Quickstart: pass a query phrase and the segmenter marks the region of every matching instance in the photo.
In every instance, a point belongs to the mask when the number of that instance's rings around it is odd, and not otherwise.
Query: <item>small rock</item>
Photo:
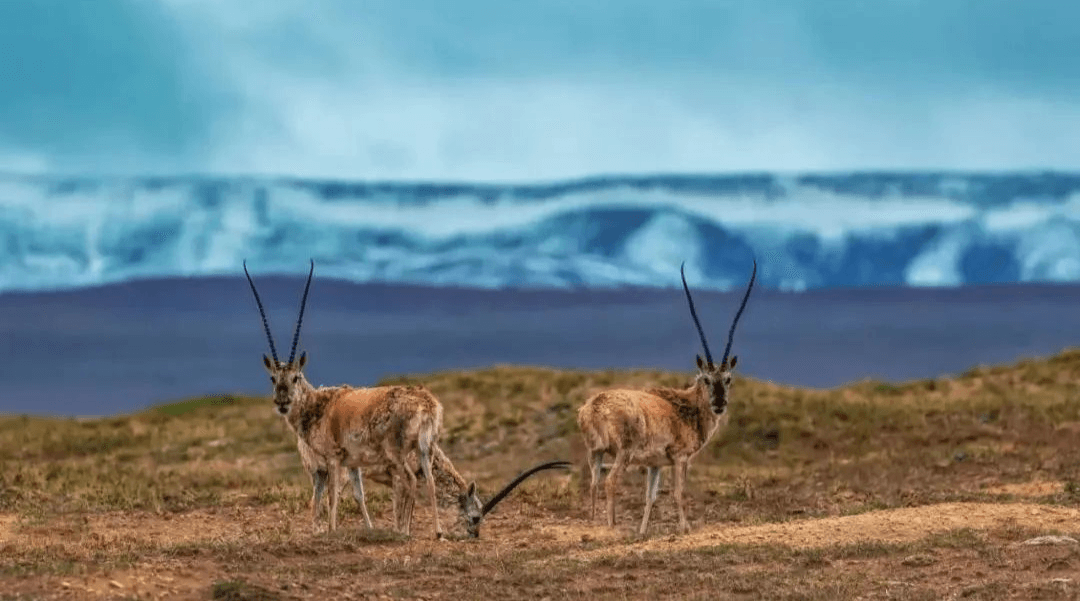
[[[1078,544],[1077,540],[1068,536],[1045,535],[1029,539],[1017,544],[1029,546],[1040,545],[1061,545]]]
[[[59,585],[63,588],[71,588],[71,583],[66,581],[62,581]]]
[[[1055,578],[1050,581],[1050,582],[1054,584],[1066,585],[1072,582],[1072,580],[1068,578]]]
[[[590,542],[594,539],[593,538],[592,536],[588,534],[582,534],[580,538],[581,542],[585,543]]]
[[[108,584],[114,588],[123,588],[123,585],[119,582],[115,580],[110,580]]]
[[[960,591],[960,597],[967,598],[977,594],[985,589],[985,585],[971,585],[964,588]]]
[[[929,555],[921,554],[918,554],[909,556],[902,560],[901,564],[905,566],[914,567],[924,567],[935,564],[937,560]]]
[[[1047,571],[1061,570],[1068,569],[1071,565],[1069,561],[1062,559],[1056,559],[1046,566]]]

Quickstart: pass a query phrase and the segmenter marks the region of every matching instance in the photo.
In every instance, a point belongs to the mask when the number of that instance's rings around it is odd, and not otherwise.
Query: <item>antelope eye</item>
[[[299,380],[299,375],[295,375],[293,378],[293,383],[297,383]]]

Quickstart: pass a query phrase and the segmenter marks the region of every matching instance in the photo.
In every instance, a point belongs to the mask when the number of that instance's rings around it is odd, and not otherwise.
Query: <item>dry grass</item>
[[[642,507],[642,475],[632,471],[625,480],[616,532],[585,521],[579,498],[580,474],[542,476],[522,487],[491,516],[481,541],[453,543],[403,539],[384,530],[363,531],[353,502],[345,503],[345,529],[333,535],[310,533],[307,508],[310,489],[290,435],[266,399],[225,397],[188,400],[132,415],[95,419],[0,418],[0,599],[97,598],[271,599],[380,596],[412,598],[692,598],[801,599],[1075,598],[1080,582],[1078,546],[1016,547],[1011,543],[1037,534],[1080,532],[1071,514],[1080,506],[1080,350],[1045,359],[971,371],[961,377],[893,385],[867,381],[832,390],[795,389],[737,378],[729,428],[696,460],[687,494],[693,533],[673,538],[675,524],[666,481],[648,542],[631,535]],[[550,459],[582,460],[574,413],[590,392],[604,386],[685,385],[690,375],[653,372],[579,372],[497,366],[473,372],[390,378],[383,382],[422,381],[440,397],[446,407],[444,446],[462,472],[490,491],[528,464]],[[374,483],[368,487],[370,509],[379,528],[389,526],[389,491]],[[839,525],[819,528],[812,536],[796,535],[825,517]],[[912,515],[888,510],[918,507],[927,512],[916,527]],[[420,502],[415,530],[422,533],[429,518]]]

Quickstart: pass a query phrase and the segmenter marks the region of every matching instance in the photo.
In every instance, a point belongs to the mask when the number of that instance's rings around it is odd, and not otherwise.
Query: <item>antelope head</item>
[[[538,472],[546,470],[571,467],[572,463],[565,461],[553,461],[538,465],[520,474],[504,487],[489,500],[481,505],[474,481],[470,482],[466,492],[461,495],[461,516],[468,538],[479,538],[479,526],[486,515],[493,510],[498,503],[524,481]]]
[[[278,413],[283,416],[289,413],[290,408],[310,385],[304,376],[302,371],[306,364],[306,352],[302,353],[298,360],[294,361],[305,307],[314,267],[313,259],[302,298],[288,362],[279,362],[274,341],[262,303],[255,286],[244,262],[244,271],[256,301],[268,340],[272,359],[263,354],[263,365],[269,373],[270,379],[274,387],[274,401]]]
[[[756,260],[754,260],[753,271],[745,294],[731,325],[723,357],[719,363],[714,363],[701,325],[697,316],[692,298],[685,279],[684,264],[681,268],[682,282],[691,314],[702,344],[705,357],[696,356],[697,375],[695,380],[704,386],[714,414],[722,415],[726,410],[732,378],[732,372],[737,362],[737,355],[730,355],[735,329],[749,298],[756,276]]]
[[[458,495],[459,509],[460,509],[459,518],[460,525],[464,528],[468,538],[479,538],[479,526],[485,515],[484,505],[479,496],[476,485],[474,481],[470,481],[466,490]]]

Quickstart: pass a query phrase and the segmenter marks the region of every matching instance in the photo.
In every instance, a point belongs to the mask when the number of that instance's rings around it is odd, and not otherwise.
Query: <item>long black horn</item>
[[[751,277],[749,281],[748,287],[741,304],[735,316],[731,326],[721,365],[726,364],[733,342],[733,337],[737,324],[746,305],[755,281],[757,266],[755,257],[753,265],[753,269]]]
[[[712,360],[710,351],[706,339],[705,335],[696,313],[694,304],[688,287],[686,282],[684,270],[685,262],[680,267],[682,282],[689,306],[690,312],[702,343],[707,364],[712,365]]]
[[[508,484],[488,501],[484,505],[481,511],[482,515],[486,515],[504,498],[514,489],[529,477],[540,471],[551,469],[572,467],[571,463],[567,461],[554,461],[538,465],[524,472],[518,476]]]
[[[292,342],[292,346],[288,362],[290,364],[293,362],[299,338],[306,301],[313,274],[314,266],[313,258],[312,260],[308,278],[305,287],[300,307],[298,320],[296,326]]]
[[[269,327],[267,318],[262,303],[252,279],[246,267],[246,259],[243,263],[244,271],[256,301],[259,310],[263,325],[267,335],[270,348],[271,354],[276,364],[279,363],[271,331]]]

